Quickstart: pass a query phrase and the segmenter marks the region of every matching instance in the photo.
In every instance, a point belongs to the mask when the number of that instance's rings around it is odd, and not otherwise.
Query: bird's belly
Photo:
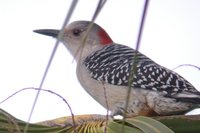
[[[126,111],[128,114],[127,116],[141,115],[150,116],[161,115],[165,115],[178,114],[182,112],[186,112],[190,108],[191,105],[187,103],[177,102],[175,99],[164,97],[162,93],[160,92],[152,91],[143,89],[135,88],[131,88],[131,92],[129,94],[130,96],[127,109]],[[119,115],[123,114],[127,99],[127,92],[129,87],[125,86],[119,86],[110,84],[100,81],[94,79],[90,77],[90,75],[84,70],[85,71],[81,70],[86,68],[77,68],[77,76],[79,81],[84,89],[98,102],[103,106],[111,111],[113,115]]]

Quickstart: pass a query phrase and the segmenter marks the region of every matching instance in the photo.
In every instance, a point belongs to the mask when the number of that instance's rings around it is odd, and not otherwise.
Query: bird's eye
[[[76,36],[80,36],[81,32],[81,30],[79,29],[74,29],[73,31],[73,35]]]

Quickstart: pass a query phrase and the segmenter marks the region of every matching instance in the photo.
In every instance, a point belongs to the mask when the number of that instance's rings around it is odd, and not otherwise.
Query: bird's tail
[[[199,105],[200,108],[200,92],[194,92],[196,93],[192,92],[182,92],[177,94],[173,96],[170,97],[177,99],[176,100],[178,101],[192,103],[198,105]]]

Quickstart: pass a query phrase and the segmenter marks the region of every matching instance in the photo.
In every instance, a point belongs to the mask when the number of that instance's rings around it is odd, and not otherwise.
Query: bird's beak
[[[32,32],[38,33],[44,35],[50,36],[56,38],[57,38],[58,34],[59,34],[59,30],[53,29],[38,29],[40,30],[35,30]]]

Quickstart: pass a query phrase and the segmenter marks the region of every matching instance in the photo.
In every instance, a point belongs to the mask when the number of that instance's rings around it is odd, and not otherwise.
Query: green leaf
[[[126,124],[124,125],[120,123],[122,123],[122,119],[121,121],[110,121],[107,128],[108,133],[117,133],[122,132],[122,129],[124,133],[144,133],[142,131],[137,128],[132,126],[127,126]]]
[[[135,117],[131,119],[128,119],[125,121],[131,124],[132,124],[140,129],[146,133],[161,133],[165,132],[170,133],[174,133],[173,131],[166,126],[160,122],[148,117],[140,116],[136,116],[138,117]]]
[[[76,128],[77,133],[85,133],[83,132],[92,133],[104,133],[106,126],[106,133],[118,133],[123,131],[125,133],[147,133],[145,132],[152,133],[173,133],[173,131],[177,133],[200,133],[200,115],[195,115],[186,116],[182,115],[178,116],[163,116],[150,118],[150,117],[139,116],[132,118],[128,118],[124,121],[122,120],[114,120],[110,119],[106,122],[105,116],[99,115],[78,115],[80,116],[75,116],[75,120],[77,125]],[[71,116],[41,122],[36,124],[29,123],[29,127],[27,133],[74,133],[74,129],[72,120]],[[14,133],[12,132],[23,133],[24,129],[27,123],[18,119],[14,117],[8,113],[0,109],[0,133]]]

